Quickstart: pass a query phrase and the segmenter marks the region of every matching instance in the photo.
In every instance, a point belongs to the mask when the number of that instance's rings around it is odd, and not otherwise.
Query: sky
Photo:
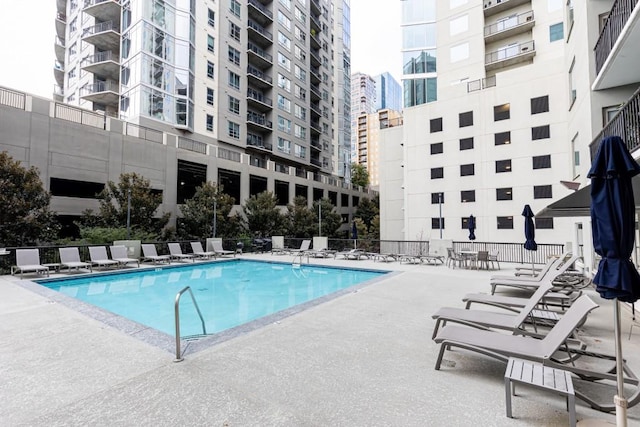
[[[4,60],[0,72],[0,86],[18,90],[45,97],[51,98],[55,82],[53,78],[56,0],[4,0],[2,6],[3,12],[0,16],[0,55]],[[351,0],[351,69],[353,73],[362,72],[373,76],[385,72],[390,72],[399,83],[401,75],[401,59],[400,3],[396,0]]]

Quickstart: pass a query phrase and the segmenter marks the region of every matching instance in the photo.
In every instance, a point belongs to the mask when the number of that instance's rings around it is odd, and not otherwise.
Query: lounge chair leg
[[[513,418],[512,413],[512,405],[511,392],[512,394],[511,386],[511,382],[509,378],[505,378],[505,386],[506,408],[506,416],[509,418]]]

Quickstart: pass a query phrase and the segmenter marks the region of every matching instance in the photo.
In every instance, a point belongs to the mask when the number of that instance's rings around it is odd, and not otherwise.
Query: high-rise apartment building
[[[56,23],[57,35],[55,48],[56,58],[57,99],[67,103],[105,112],[130,122],[168,130],[175,129],[195,140],[250,154],[254,163],[275,162],[276,169],[296,168],[302,174],[310,173],[319,175],[343,174],[350,129],[345,123],[349,120],[349,0],[220,0],[171,0],[59,0]]]
[[[350,93],[351,99],[351,110],[350,123],[351,127],[350,142],[350,154],[352,163],[358,163],[358,145],[357,140],[358,118],[361,114],[367,114],[375,112],[375,80],[370,76],[360,72],[352,74],[350,80],[351,89]]]
[[[409,0],[401,2],[403,10],[404,96],[403,126],[380,131],[381,160],[380,175],[381,213],[381,238],[386,239],[420,239],[439,238],[441,226],[444,239],[467,240],[467,218],[473,214],[476,218],[476,235],[478,240],[517,242],[523,239],[523,206],[529,203],[536,213],[571,191],[559,182],[566,180],[573,156],[567,124],[570,107],[570,75],[565,60],[565,25],[563,1],[510,0],[473,2],[464,0]],[[536,219],[538,241],[550,243],[566,243],[565,239],[557,230],[562,228],[562,221],[539,215]],[[435,83],[436,59],[439,85]]]
[[[437,97],[438,82],[438,71],[436,67],[437,48],[436,40],[441,47],[445,41],[441,39],[440,34],[436,37],[438,30],[438,25],[436,21],[437,7],[443,7],[448,8],[450,3],[453,9],[457,5],[463,5],[467,3],[463,0],[447,2],[440,1],[438,5],[436,0],[402,0],[402,40],[403,74],[402,78],[404,106],[409,107],[435,101]]]
[[[375,99],[376,100],[375,107],[375,111],[383,109],[388,109],[396,111],[402,111],[402,88],[398,82],[393,77],[390,73],[386,72],[374,77],[376,94]]]
[[[357,118],[357,128],[353,130],[357,138],[357,157],[355,162],[364,166],[369,174],[369,182],[372,187],[377,189],[379,185],[380,163],[380,141],[379,137],[380,129],[386,129],[390,127],[399,126],[402,122],[402,117],[400,112],[388,109],[383,109],[372,113],[362,113]]]

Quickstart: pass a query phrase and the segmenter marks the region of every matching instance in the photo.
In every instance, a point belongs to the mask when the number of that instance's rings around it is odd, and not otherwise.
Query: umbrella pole
[[[617,394],[614,398],[614,403],[616,407],[616,427],[627,427],[627,401],[624,396],[623,356],[622,354],[621,333],[620,302],[616,297],[614,308],[614,318],[616,362],[617,386]]]

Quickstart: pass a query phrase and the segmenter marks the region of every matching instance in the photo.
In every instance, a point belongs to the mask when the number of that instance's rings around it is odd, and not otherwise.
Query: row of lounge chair
[[[506,363],[511,357],[569,372],[582,380],[615,387],[615,357],[589,350],[586,344],[577,338],[576,330],[582,326],[591,312],[599,306],[588,296],[582,294],[584,287],[591,282],[580,273],[569,270],[579,258],[570,254],[565,254],[552,260],[534,276],[528,277],[506,276],[493,276],[490,280],[491,294],[468,294],[464,296],[465,308],[447,307],[441,308],[432,316],[436,322],[432,337],[440,347],[435,369],[440,371],[445,353],[455,348],[467,350],[497,359]],[[596,409],[607,412],[616,409],[610,401],[598,401],[590,391],[575,389],[575,396]],[[629,407],[640,402],[640,381],[625,363],[625,383],[634,388],[632,396],[628,398]],[[515,288],[533,292],[529,298],[498,295],[493,294],[498,287]],[[502,311],[478,310],[471,308],[472,304],[482,304],[497,308]],[[581,366],[581,359],[585,361]]]
[[[60,263],[41,264],[38,249],[16,249],[16,265],[11,267],[11,274],[20,273],[21,279],[25,273],[34,273],[48,275],[51,267],[61,271],[65,269],[69,272],[73,270],[77,271],[81,269],[93,271],[93,267],[102,268],[121,268],[134,263],[139,268],[141,260],[155,263],[164,262],[169,263],[173,260],[182,260],[210,259],[219,256],[235,255],[235,251],[224,250],[220,241],[214,241],[211,251],[204,251],[201,242],[191,242],[193,253],[184,254],[179,243],[168,243],[170,255],[158,255],[155,244],[142,244],[142,259],[128,257],[126,246],[118,245],[110,246],[111,258],[108,254],[106,246],[89,246],[89,261],[81,261],[78,247],[59,248]]]

